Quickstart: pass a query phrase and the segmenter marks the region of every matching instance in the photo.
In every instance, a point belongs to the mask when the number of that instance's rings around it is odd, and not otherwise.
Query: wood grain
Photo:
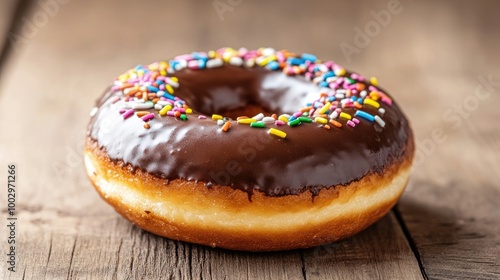
[[[339,278],[422,279],[411,244],[421,260],[425,275],[430,278],[479,278],[490,279],[499,277],[499,217],[500,135],[495,121],[498,116],[499,87],[462,119],[460,125],[442,117],[444,112],[471,99],[479,82],[479,76],[500,80],[498,49],[500,42],[495,33],[500,20],[495,14],[499,5],[493,1],[484,1],[480,4],[464,1],[443,1],[439,2],[401,1],[403,9],[358,53],[346,58],[338,46],[343,42],[353,43],[356,27],[364,28],[376,12],[386,8],[389,1],[360,1],[314,4],[301,1],[244,1],[220,18],[210,1],[146,1],[140,6],[134,1],[83,1],[73,0],[61,6],[58,12],[16,53],[12,53],[0,79],[0,167],[15,161],[19,172],[19,271],[12,275],[1,265],[0,278],[99,279],[171,278],[176,279],[316,279]],[[266,45],[316,53],[321,57],[334,58],[348,68],[379,77],[380,82],[393,93],[412,121],[423,158],[422,162],[415,167],[410,185],[398,207],[409,242],[393,213],[359,235],[340,243],[304,250],[266,254],[253,254],[214,249],[160,238],[138,229],[120,217],[98,197],[85,176],[82,161],[82,150],[88,113],[98,95],[116,75],[138,63],[145,63],[188,51],[215,48],[225,45],[255,47]],[[436,144],[428,156],[424,150],[435,129],[442,129],[447,140]],[[5,198],[5,189],[1,188],[0,195]]]

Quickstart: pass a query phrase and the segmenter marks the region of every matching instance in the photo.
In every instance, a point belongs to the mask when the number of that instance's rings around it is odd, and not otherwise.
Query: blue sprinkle
[[[363,99],[361,97],[357,99],[357,102],[361,104],[363,104]]]
[[[357,100],[358,99],[354,96],[351,96],[351,101],[353,102]]]
[[[149,85],[148,84],[147,88],[149,91],[154,92],[160,91],[159,90],[159,89],[153,86]]]
[[[318,85],[321,87],[328,87],[329,85],[329,83],[325,81],[322,81],[321,83],[320,81]]]
[[[330,96],[327,98],[329,99],[327,100],[331,102],[336,100],[335,96]]]
[[[303,59],[292,57],[291,57],[287,59],[287,63],[293,65],[299,65],[304,63],[306,61]]]
[[[197,52],[194,52],[191,54],[194,59],[207,59],[207,56]]]
[[[279,67],[279,63],[275,61],[271,61],[265,66],[271,70],[277,70]]]
[[[199,65],[200,69],[204,69],[206,66],[207,59],[206,58],[203,58],[199,59]]]
[[[324,104],[318,101],[314,103],[314,108],[318,108],[323,106]]]
[[[290,122],[298,118],[294,117],[296,116],[291,116],[288,120],[288,122]]]
[[[357,110],[359,111],[356,111],[355,116],[357,116],[365,119],[371,122],[373,122],[375,120],[374,116],[368,113],[361,110]]]
[[[174,98],[176,97],[168,93],[164,93],[163,96],[164,97],[168,99],[172,100],[176,99]]]
[[[305,106],[311,106],[313,104],[310,102],[305,104],[307,105]]]
[[[328,71],[330,72],[325,72],[327,73],[323,74],[323,78],[326,80],[328,78],[336,76],[334,72],[332,71]]]
[[[155,82],[155,83],[159,85],[164,84],[166,83],[162,80],[157,79]]]
[[[138,65],[133,69],[137,71],[142,69],[143,68],[142,65]]]
[[[301,57],[302,59],[313,62],[314,63],[317,59],[317,57],[311,54],[305,53],[303,53]]]

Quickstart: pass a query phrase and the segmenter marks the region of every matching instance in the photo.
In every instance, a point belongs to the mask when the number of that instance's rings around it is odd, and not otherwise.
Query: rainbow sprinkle
[[[216,51],[196,52],[177,56],[169,61],[161,61],[146,65],[139,65],[116,78],[112,89],[115,93],[112,99],[112,104],[122,99],[125,103],[125,108],[120,108],[119,112],[125,120],[135,115],[144,121],[144,128],[150,128],[149,122],[165,116],[178,118],[183,121],[189,121],[188,115],[194,112],[185,101],[175,95],[175,90],[183,84],[174,76],[175,72],[187,68],[195,70],[199,69],[220,67],[226,64],[241,67],[264,67],[272,71],[281,71],[288,75],[302,75],[308,80],[319,86],[318,98],[306,104],[298,104],[299,111],[289,114],[266,116],[262,113],[252,117],[242,116],[237,118],[235,123],[256,128],[263,128],[271,126],[285,126],[295,127],[305,123],[317,123],[329,131],[331,127],[342,128],[341,120],[349,127],[353,128],[363,123],[359,119],[385,127],[385,122],[382,118],[385,112],[381,104],[392,106],[392,99],[378,88],[378,80],[374,77],[367,79],[359,74],[346,72],[344,68],[332,61],[323,62],[313,55],[306,53],[298,55],[285,50],[277,51],[271,48],[260,48],[256,50],[222,48]],[[229,132],[232,120],[221,115],[213,114],[211,119],[218,124],[223,132]],[[267,133],[282,138],[286,138],[286,133],[278,129],[271,127]],[[366,106],[377,109],[378,114],[374,115],[362,110]],[[354,115],[347,113],[345,108],[351,108],[355,111]],[[197,119],[210,119],[203,115],[197,115]]]

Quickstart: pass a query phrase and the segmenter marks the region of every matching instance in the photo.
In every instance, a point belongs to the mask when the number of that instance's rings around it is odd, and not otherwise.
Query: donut
[[[101,197],[126,219],[144,230],[170,239],[228,249],[248,251],[275,251],[311,247],[344,239],[362,231],[382,217],[395,205],[407,185],[414,153],[413,134],[408,120],[392,97],[378,85],[378,80],[348,70],[331,60],[322,61],[313,54],[263,48],[255,50],[222,48],[216,51],[194,52],[146,65],[139,65],[117,77],[105,91],[92,110],[86,137],[84,159],[88,177]]]

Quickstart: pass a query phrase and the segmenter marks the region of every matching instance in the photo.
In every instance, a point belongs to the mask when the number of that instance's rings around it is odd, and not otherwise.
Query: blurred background
[[[498,261],[490,261],[498,252],[499,237],[495,237],[499,230],[498,203],[500,196],[500,135],[498,122],[500,98],[500,1],[426,1],[418,0],[336,1],[236,0],[182,1],[56,0],[26,1],[0,0],[0,162],[2,166],[9,162],[17,162],[22,184],[21,207],[35,211],[31,219],[47,220],[52,230],[71,231],[62,225],[54,226],[54,219],[63,211],[67,217],[114,215],[112,209],[98,199],[85,175],[81,157],[88,114],[96,98],[117,75],[140,63],[147,63],[194,51],[205,51],[225,46],[250,48],[267,47],[312,53],[323,59],[332,59],[347,68],[368,76],[376,76],[383,88],[393,95],[411,121],[416,137],[418,147],[414,171],[408,189],[398,207],[399,213],[426,265],[439,262],[441,252],[448,252],[457,257],[473,247],[487,260],[486,269],[498,271]],[[460,262],[463,272],[480,270],[481,264],[457,259],[451,262]],[[434,275],[444,275],[458,266],[443,266],[428,268]],[[480,232],[483,238],[475,239],[470,234]],[[46,229],[41,226],[31,228],[26,224],[27,230]],[[446,239],[454,240],[451,244],[443,244]]]

